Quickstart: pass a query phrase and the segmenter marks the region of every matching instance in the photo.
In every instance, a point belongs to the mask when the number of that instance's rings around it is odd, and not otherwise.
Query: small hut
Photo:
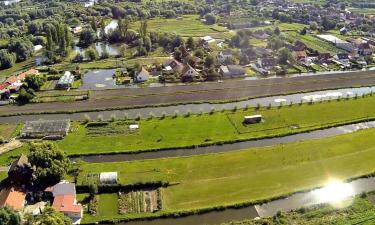
[[[99,178],[100,184],[117,184],[118,175],[117,172],[101,172]]]

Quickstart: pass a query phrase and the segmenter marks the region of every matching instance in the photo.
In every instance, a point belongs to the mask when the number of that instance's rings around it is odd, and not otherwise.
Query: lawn
[[[111,218],[114,216],[118,215],[118,197],[117,193],[113,194],[112,193],[110,194],[100,194],[99,197],[99,215],[103,218],[108,217],[106,218]]]
[[[172,117],[167,117],[164,119],[156,118],[149,120],[142,119],[134,123],[139,123],[139,130],[134,133],[119,134],[115,135],[102,133],[102,136],[96,137],[88,134],[88,129],[83,125],[78,123],[74,123],[75,129],[63,140],[58,142],[58,146],[69,154],[84,154],[137,151],[165,148],[183,147],[195,145],[210,144],[226,141],[230,141],[270,137],[280,135],[286,135],[340,124],[344,124],[356,121],[366,120],[374,117],[375,109],[375,97],[368,97],[355,99],[317,103],[311,105],[305,104],[301,105],[297,104],[292,106],[284,106],[280,108],[263,109],[259,111],[252,109],[245,111],[244,110],[217,112],[211,115],[209,114]],[[264,122],[252,125],[244,126],[242,123],[244,115],[253,115],[255,114],[262,114]]]
[[[184,16],[180,19],[169,19],[157,18],[148,20],[148,31],[155,31],[163,33],[174,33],[180,35],[184,37],[200,37],[204,36],[209,35],[215,38],[223,38],[230,37],[230,33],[228,29],[217,25],[216,24],[212,25],[207,25],[200,21],[198,16]],[[131,24],[132,29],[138,30],[140,26],[140,21]]]
[[[20,125],[11,123],[13,124],[0,124],[0,136],[6,140],[10,139],[11,138],[16,136],[19,131],[21,127]]]
[[[280,196],[324,185],[331,178],[342,180],[356,177],[375,172],[374,162],[375,158],[375,130],[371,129],[324,139],[306,141],[274,146],[243,150],[227,153],[212,154],[188,157],[158,159],[128,162],[81,164],[82,171],[78,179],[79,185],[84,178],[86,173],[96,172],[115,171],[119,172],[119,182],[123,184],[130,184],[142,182],[165,181],[173,185],[163,189],[162,195],[164,212],[198,209],[249,202]]]

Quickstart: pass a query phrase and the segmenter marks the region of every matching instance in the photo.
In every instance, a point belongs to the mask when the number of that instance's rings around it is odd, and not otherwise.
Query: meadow
[[[93,154],[100,154],[122,152],[132,152],[150,150],[156,150],[166,148],[175,148],[202,145],[209,145],[217,143],[230,142],[279,136],[313,130],[361,121],[373,119],[375,111],[375,97],[368,96],[363,98],[351,99],[333,100],[329,102],[288,106],[268,108],[263,108],[258,111],[252,108],[247,110],[239,109],[235,111],[223,111],[206,114],[197,114],[173,116],[168,116],[164,118],[143,119],[132,122],[139,124],[139,128],[138,132],[115,135],[103,133],[100,137],[94,137],[88,134],[88,130],[85,125],[77,122],[73,124],[74,128],[72,132],[67,135],[64,140],[57,142],[58,146],[70,155]],[[243,117],[247,115],[253,115],[256,114],[261,114],[264,120],[262,123],[250,125],[243,125]]]

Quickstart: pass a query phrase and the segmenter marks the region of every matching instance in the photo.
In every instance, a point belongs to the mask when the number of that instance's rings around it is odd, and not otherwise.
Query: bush
[[[94,195],[90,201],[89,204],[88,208],[88,212],[92,215],[96,215],[98,213],[99,205],[99,197],[98,195]]]

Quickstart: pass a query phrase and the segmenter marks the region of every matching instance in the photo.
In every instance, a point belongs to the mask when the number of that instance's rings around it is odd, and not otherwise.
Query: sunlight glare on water
[[[339,207],[343,207],[345,206],[340,203],[343,203],[345,199],[346,200],[347,200],[354,195],[354,192],[352,187],[349,183],[345,183],[340,181],[334,180],[332,180],[328,182],[326,186],[320,189],[314,191],[314,194],[319,204],[320,203],[329,203],[335,206]],[[347,201],[345,205],[348,203]]]

